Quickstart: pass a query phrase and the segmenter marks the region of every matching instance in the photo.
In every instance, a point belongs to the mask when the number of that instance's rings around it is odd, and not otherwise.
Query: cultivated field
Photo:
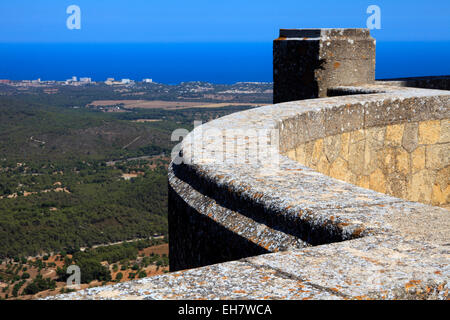
[[[130,109],[138,108],[143,109],[158,109],[175,110],[191,108],[219,108],[229,106],[260,106],[263,104],[249,103],[222,103],[200,102],[169,101],[153,100],[155,101],[141,100],[97,100],[90,103],[89,105],[99,107],[106,106],[110,106],[123,105],[125,108]]]

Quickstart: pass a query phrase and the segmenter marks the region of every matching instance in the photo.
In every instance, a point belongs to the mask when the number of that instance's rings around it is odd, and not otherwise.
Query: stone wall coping
[[[350,38],[354,39],[358,38],[365,39],[370,38],[370,33],[368,29],[358,28],[323,28],[319,29],[315,28],[303,28],[301,29],[280,29],[279,37],[281,38],[291,40],[289,39],[311,40],[323,38],[336,40],[342,38]]]
[[[248,143],[257,136],[250,132],[248,140],[237,141],[235,150],[220,152],[224,141],[234,141],[232,133],[243,128],[258,130],[265,129],[279,131],[281,143],[299,143],[292,135],[283,135],[304,118],[306,127],[301,139],[309,141],[342,132],[348,132],[378,125],[433,119],[448,119],[450,115],[450,91],[396,87],[389,85],[367,84],[369,85],[338,87],[334,90],[357,94],[317,99],[296,101],[266,106],[229,115],[207,123],[193,130],[182,142],[182,154],[187,163],[179,165],[170,164],[169,173],[169,184],[191,207],[229,229],[275,253],[268,254],[111,286],[96,288],[50,298],[63,299],[198,299],[202,298],[213,299],[300,299],[307,298],[322,299],[399,298],[424,297],[442,299],[448,298],[448,281],[450,274],[450,220],[446,209],[408,201],[383,194],[331,178],[280,155],[279,165],[275,165],[270,157],[261,156],[261,163],[246,163],[245,156],[257,148],[256,143]],[[326,230],[337,237],[334,242],[305,247],[305,243],[291,243],[289,249],[282,245],[290,231],[278,228],[280,220],[291,225],[293,231],[306,223],[311,230]],[[239,204],[241,200],[246,206],[260,208],[253,214],[272,223],[266,224],[248,220],[233,219],[234,224],[227,224],[228,216],[236,210],[223,204],[228,201]],[[355,118],[354,112],[360,112],[361,120],[337,125],[332,115],[339,115],[342,119],[347,114]],[[210,129],[232,132],[216,139],[202,135]],[[180,172],[187,174],[200,185],[197,190],[187,183]],[[198,153],[215,149],[216,153]],[[315,239],[303,239],[309,244]]]
[[[444,300],[448,298],[449,259],[448,248],[424,242],[419,242],[401,237],[370,237],[308,248],[273,253],[192,269],[106,286],[96,287],[62,295],[45,297],[46,300],[136,300],[219,299],[223,300],[238,299],[290,299],[303,300],[316,299],[339,300],[394,299],[437,299]]]
[[[339,113],[343,110],[352,110],[354,106],[367,106],[363,113],[367,115],[371,113],[370,102],[384,110],[378,115],[386,120],[386,124],[412,120],[415,116],[403,119],[393,117],[388,110],[400,105],[408,99],[419,99],[412,105],[419,107],[410,111],[421,119],[425,117],[449,118],[450,114],[449,101],[450,91],[371,85],[365,85],[357,87],[340,87],[349,91],[376,91],[381,93],[345,96],[289,102],[262,107],[233,114],[210,122],[196,129],[183,142],[183,155],[188,159],[192,158],[192,163],[188,165],[197,175],[210,182],[219,186],[226,186],[230,192],[267,209],[271,214],[275,211],[279,215],[304,219],[308,216],[319,224],[327,223],[339,229],[344,239],[352,239],[356,233],[360,236],[389,231],[393,233],[392,226],[384,219],[394,211],[401,215],[408,211],[417,210],[425,212],[446,210],[407,201],[356,186],[328,177],[281,155],[279,166],[272,167],[269,162],[253,165],[246,164],[242,158],[247,150],[253,150],[254,146],[250,146],[244,142],[237,146],[236,152],[230,152],[225,155],[228,159],[234,159],[239,163],[223,163],[223,154],[217,153],[217,158],[203,157],[193,150],[202,143],[203,136],[196,134],[196,130],[221,129],[233,131],[240,128],[255,129],[282,129],[287,120],[304,115],[308,115],[308,120],[320,118],[325,112]],[[439,110],[418,109],[426,103],[421,99],[444,99]],[[361,129],[367,127],[364,123],[357,124],[343,128],[337,128],[338,132],[329,132],[328,135]],[[313,134],[308,137],[309,141],[325,137],[323,130],[312,130]],[[220,151],[220,145],[214,145],[214,141],[208,141],[204,147]],[[422,231],[433,233],[425,224]],[[384,122],[381,117],[376,124]],[[330,216],[334,217],[332,222]]]

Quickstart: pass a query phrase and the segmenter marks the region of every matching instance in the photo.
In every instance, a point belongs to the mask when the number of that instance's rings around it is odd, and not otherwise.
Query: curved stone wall
[[[169,169],[169,224],[170,274],[101,288],[95,288],[58,297],[68,299],[319,299],[448,299],[450,271],[450,219],[448,210],[431,204],[447,205],[449,196],[448,186],[450,91],[412,88],[408,86],[448,89],[449,77],[404,79],[375,82],[375,42],[365,29],[287,29],[280,31],[280,37],[274,41],[274,102],[291,101],[235,113],[197,127],[184,139]],[[315,97],[325,98],[296,101]]]
[[[448,206],[450,202],[450,119],[430,120],[413,122],[403,121],[385,126],[372,127],[330,136],[301,144],[286,153],[288,157],[331,177],[380,192],[389,194],[403,199],[441,206]]]
[[[392,208],[393,203],[398,204],[404,213],[412,207],[428,212],[441,209],[433,207],[419,207],[403,200],[355,186],[367,187],[396,196],[440,204],[448,203],[448,126],[450,94],[446,91],[418,89],[379,85],[364,85],[356,87],[339,87],[333,89],[347,95],[328,98],[290,102],[249,110],[218,119],[195,129],[182,143],[183,164],[171,164],[169,175],[170,191],[169,210],[171,270],[177,270],[211,264],[261,254],[348,240],[386,232],[391,227],[385,218],[397,211]],[[275,133],[280,144],[260,145],[260,131]],[[319,173],[321,171],[349,181],[352,185],[337,181]],[[276,159],[273,155],[288,154],[290,158],[304,160],[305,166],[282,156]],[[429,184],[423,186],[427,174],[433,177]],[[375,155],[373,160],[366,162],[365,154]],[[425,151],[425,160],[420,160],[420,153]],[[240,138],[235,134],[246,127]]]
[[[403,128],[402,142],[408,127],[432,128],[425,131],[416,149],[425,144],[425,168],[427,168],[426,146],[432,148],[447,139],[442,128],[447,125],[450,113],[450,92],[379,85],[335,88],[335,92],[348,95],[319,99],[288,102],[235,113],[195,128],[182,142],[180,156],[169,167],[169,220],[171,273],[165,275],[62,295],[56,299],[448,299],[450,267],[448,248],[450,241],[450,222],[448,210],[402,199],[332,178],[283,155],[300,146],[312,144],[331,158],[346,157],[335,148],[327,148],[346,136],[364,136],[366,141],[384,133],[383,146],[390,146],[390,141],[400,141],[399,129]],[[435,133],[438,122],[440,126],[439,139]],[[444,146],[444,159],[448,154],[448,145]]]

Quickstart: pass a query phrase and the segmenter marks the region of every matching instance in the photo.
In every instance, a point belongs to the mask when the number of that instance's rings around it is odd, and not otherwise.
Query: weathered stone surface
[[[379,164],[380,159],[379,161],[378,155],[379,157],[380,144],[378,140],[374,140],[369,138],[371,136],[367,136],[367,137],[364,142],[365,142],[364,147],[364,175],[368,175],[378,168]],[[381,141],[381,146],[383,142],[384,141]]]
[[[386,133],[385,140],[387,144],[389,144],[400,145],[402,141],[403,136],[403,132],[405,125],[403,124],[396,124],[394,125],[388,125],[386,128]]]
[[[397,171],[387,176],[386,181],[386,191],[385,193],[392,195],[399,198],[408,199],[409,192],[409,188],[408,182],[410,177],[407,176]],[[431,203],[429,202],[431,201],[427,200],[423,202],[426,203]]]
[[[441,140],[437,139],[441,131],[441,125],[444,121],[434,121],[427,120],[419,122],[412,122],[397,124],[390,124],[385,127],[374,127],[361,129],[341,134],[333,135],[310,142],[311,152],[297,153],[292,150],[285,153],[289,158],[316,170],[319,172],[344,181],[402,198],[432,204],[447,205],[446,200],[448,196],[446,188],[436,188],[434,182],[422,185],[415,191],[418,186],[418,177],[429,177],[434,171],[439,170],[449,165],[450,157],[450,148],[448,143],[440,143]],[[435,138],[428,138],[428,142],[435,141],[435,144],[418,144],[419,127],[426,128],[433,127],[434,133],[428,133]],[[425,169],[429,171],[413,178],[412,175]],[[296,150],[307,150],[306,144],[300,144]],[[423,188],[430,188],[425,192]]]
[[[373,82],[375,75],[375,42],[367,29],[281,29],[280,37],[273,42],[274,52],[273,64],[274,92],[274,103],[321,97],[327,96],[328,89],[334,86]],[[327,124],[334,125],[333,121]]]
[[[341,136],[341,158],[347,161],[349,160],[349,155],[350,137],[350,133],[346,132],[344,132]]]
[[[363,174],[364,170],[364,154],[365,142],[364,140],[360,140],[350,144],[349,149],[349,162],[348,160],[350,170],[354,173],[354,174],[359,175]]]
[[[417,148],[418,144],[418,123],[407,123],[405,126],[402,141],[402,145],[405,150],[410,153],[414,151]]]
[[[378,80],[377,82],[378,84],[389,85],[399,87],[411,87],[433,89],[446,90],[450,90],[450,76],[426,76],[424,77],[412,77],[396,79],[391,79],[382,81]]]
[[[330,136],[325,138],[324,141],[324,152],[328,162],[332,163],[339,155],[341,151],[341,137],[337,135],[335,136]]]
[[[427,189],[420,185],[418,177],[412,182],[413,163],[417,164],[415,174],[426,168],[419,169],[420,162],[404,149],[405,129],[411,124],[399,116],[397,123],[385,118],[378,127],[359,128],[359,123],[349,127],[347,132],[326,136],[326,131],[308,129],[307,120],[320,125],[329,110],[342,111],[340,105],[348,106],[355,102],[368,108],[378,104],[377,99],[393,101],[403,109],[402,101],[406,101],[406,106],[414,109],[413,101],[419,103],[423,95],[426,101],[432,101],[428,95],[448,94],[438,91],[403,89],[371,85],[360,87],[364,90],[378,92],[371,95],[336,97],[319,100],[286,103],[257,109],[228,116],[205,125],[220,128],[259,126],[266,129],[273,125],[280,130],[280,148],[291,160],[303,160],[305,165],[335,178],[382,192],[390,192],[395,196],[407,198],[411,184],[419,184],[418,193],[414,197],[431,203],[434,178],[429,172],[421,173],[422,178],[432,180]],[[335,180],[324,180],[304,166],[297,166],[282,159],[279,166],[272,167],[269,160],[262,171],[253,165],[229,164],[196,158],[197,165],[189,165],[192,171],[191,177],[201,176],[201,184],[206,186],[199,188],[208,194],[209,199],[226,208],[250,220],[242,224],[229,225],[226,218],[218,220],[220,214],[209,213],[215,222],[223,227],[240,235],[242,241],[249,241],[270,251],[285,250],[285,245],[268,233],[259,238],[250,235],[248,228],[238,227],[250,225],[252,218],[273,230],[280,231],[279,239],[297,234],[307,245],[322,243],[325,238],[334,239],[347,234],[354,236],[364,234],[366,228],[347,225],[348,221],[336,224],[349,231],[330,232],[335,224],[324,224],[322,218],[312,218],[311,214],[323,212],[324,208],[344,208],[349,206],[359,213],[362,207],[354,203],[364,199],[364,206],[374,207],[370,196],[357,196],[345,193],[336,194],[343,186],[333,185]],[[180,242],[171,241],[188,252],[203,252],[193,245],[201,240],[189,241],[191,249],[186,248],[187,242],[180,237]],[[229,260],[228,255],[217,254],[226,248],[226,244],[216,244],[214,256]],[[300,140],[294,138],[298,129],[307,142],[297,144]],[[183,149],[186,156],[194,150],[187,141]],[[336,213],[332,219],[328,216],[325,221],[336,221],[338,215],[341,220],[344,213]],[[192,265],[194,257],[189,257],[184,254],[183,258],[187,265]],[[314,234],[307,228],[312,222],[323,227],[314,227]],[[185,194],[192,194],[188,186],[194,183],[188,179]],[[232,151],[235,157],[240,158],[239,148]],[[402,200],[388,200],[385,195],[384,207],[388,203]],[[426,145],[420,145],[414,150],[426,150]],[[375,218],[366,212],[365,223],[369,223],[367,217]],[[196,215],[204,211],[201,206],[196,211]],[[284,148],[285,141],[292,149]],[[216,204],[214,212],[221,212]],[[232,253],[236,259],[240,257],[238,253]],[[215,185],[222,186],[215,192]],[[414,94],[420,97],[414,101]],[[419,122],[410,125],[418,127]],[[207,244],[206,236],[201,233]],[[426,121],[431,120],[421,116]],[[283,208],[278,207],[283,202]],[[292,242],[291,247],[297,246]]]
[[[446,167],[438,171],[437,174],[435,182],[440,188],[443,191],[447,189],[450,184],[450,166],[446,166]],[[447,193],[448,196],[450,196],[450,194]]]
[[[384,83],[346,87],[342,86],[326,89],[342,96],[283,103],[240,112],[210,122],[194,129],[182,143],[183,164],[172,164],[169,168],[169,189],[170,261],[172,271],[199,266],[203,267],[135,281],[57,296],[56,299],[341,299],[448,299],[450,220],[446,209],[404,200],[384,193],[390,192],[398,196],[439,205],[449,199],[448,166],[442,166],[448,159],[448,126],[450,95],[448,91],[397,87]],[[345,70],[349,65],[340,61],[350,51],[364,46],[348,46],[342,42],[361,33],[367,41],[368,31],[346,30],[305,31],[304,37],[321,38],[329,37],[331,50],[320,50],[321,39],[296,39],[297,31],[283,31],[279,40],[274,49],[303,61],[278,61],[294,82],[284,94],[305,94],[295,72],[300,71],[305,84],[313,77],[312,92],[318,96],[324,93],[318,89],[322,76],[313,63],[310,71],[303,72],[302,68],[318,51],[336,73],[329,74],[353,78]],[[202,132],[212,129],[223,132],[222,138],[234,141],[235,132],[244,128],[252,130],[272,130],[278,133],[279,145],[275,140],[263,148],[266,153],[255,155],[257,133],[251,133],[248,140],[236,141],[232,149],[223,149],[223,140],[204,136]],[[346,119],[351,113],[353,105],[357,120],[327,124],[327,120]],[[330,141],[341,141],[339,156],[331,146]],[[363,150],[358,163],[354,158],[361,143]],[[417,147],[413,133],[410,126],[417,125]],[[370,174],[364,170],[375,167],[373,161],[380,163]],[[371,45],[366,42],[368,52],[373,52]],[[337,57],[333,64],[329,63],[333,57]],[[328,172],[328,177],[317,170]],[[305,166],[295,160],[304,160]]]
[[[382,170],[381,169],[377,169],[370,175],[369,180],[369,188],[378,192],[385,193],[387,189],[386,188],[386,179]]]
[[[300,299],[355,300],[380,299],[448,299],[448,258],[445,254],[445,246],[415,240],[423,234],[419,232],[409,239],[400,236],[384,237],[368,237],[361,239],[299,250],[294,250],[270,254],[189,270],[109,286],[94,288],[58,296],[57,299],[77,300],[82,299],[90,300],[95,299],[121,300],[132,299],[148,300],[159,299]],[[408,222],[407,217],[402,222]],[[413,275],[413,279],[406,276]]]
[[[365,128],[365,134],[367,143],[374,149],[377,150],[381,149],[383,147],[384,143],[386,128],[382,127],[373,127],[371,128]]]
[[[348,163],[342,159],[338,158],[331,164],[329,174],[337,179],[345,181],[351,180],[354,175],[352,173],[349,169],[348,167]]]
[[[294,159],[299,162],[302,163],[306,163],[306,146],[302,144],[303,145],[298,146],[295,151],[295,157],[293,158],[288,155],[289,158]]]
[[[396,168],[398,172],[404,175],[409,175],[410,171],[410,157],[408,152],[400,148],[398,148],[398,152],[396,155]]]
[[[446,144],[428,145],[426,148],[426,168],[433,169],[440,169],[449,165],[450,165],[450,144]]]
[[[441,134],[439,142],[442,143],[449,143],[450,141],[450,121],[449,119],[445,119],[441,121]]]
[[[409,194],[408,198],[413,201],[417,201],[422,202],[429,203],[431,199],[432,188],[434,181],[434,175],[432,171],[426,170],[422,170],[412,175],[411,185],[409,189]]]
[[[384,172],[388,173],[386,174],[391,174],[395,172],[396,168],[396,154],[397,148],[393,147],[386,147],[380,151],[380,157],[381,161],[380,165]]]
[[[445,188],[441,188],[439,184],[435,184],[433,185],[431,202],[433,205],[437,205],[439,206],[444,205],[449,203],[450,188],[448,186]]]
[[[412,173],[415,173],[425,168],[425,147],[423,146],[418,148],[412,152]]]
[[[439,141],[440,137],[440,121],[438,120],[429,120],[431,121],[426,121],[419,124],[419,143],[422,144],[434,144]]]
[[[313,150],[311,157],[310,162],[313,166],[317,166],[318,162],[320,158],[323,153],[323,139],[320,139],[316,140],[314,145]]]

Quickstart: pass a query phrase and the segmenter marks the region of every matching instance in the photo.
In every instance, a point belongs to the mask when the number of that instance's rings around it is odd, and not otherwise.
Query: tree
[[[81,283],[89,283],[94,280],[105,281],[111,281],[111,275],[109,270],[99,262],[95,260],[91,259],[92,260],[83,260],[75,261],[80,268],[81,272]]]
[[[24,290],[25,295],[26,294],[35,294],[41,291],[47,290],[50,289],[55,289],[56,287],[56,281],[52,280],[49,278],[44,278],[39,274]]]

